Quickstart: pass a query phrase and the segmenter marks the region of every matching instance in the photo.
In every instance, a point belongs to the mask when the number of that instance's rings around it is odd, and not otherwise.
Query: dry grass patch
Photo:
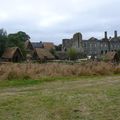
[[[43,77],[48,77],[69,76],[82,76],[99,75],[106,75],[119,74],[120,72],[120,65],[113,65],[112,63],[98,62],[91,62],[89,63],[73,64],[74,65],[66,64],[51,63],[45,64],[31,64],[33,63],[27,64],[12,64],[14,63],[4,64],[0,65],[0,80],[7,79],[30,79],[28,78],[37,79]]]

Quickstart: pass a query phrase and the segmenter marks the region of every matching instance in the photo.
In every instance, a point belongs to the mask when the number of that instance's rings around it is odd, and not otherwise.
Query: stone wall
[[[74,34],[72,39],[64,39],[63,42],[63,50],[67,50],[66,51],[70,48],[75,48],[78,52],[85,53],[87,55],[93,55],[98,56],[102,54],[105,54],[110,51],[115,51],[120,50],[120,37],[117,36],[117,31],[114,32],[114,36],[113,38],[109,38],[108,40],[107,33],[106,31],[105,34],[105,35],[103,39],[99,40],[93,37],[88,40],[84,40],[82,39],[82,35],[83,34],[79,33]]]

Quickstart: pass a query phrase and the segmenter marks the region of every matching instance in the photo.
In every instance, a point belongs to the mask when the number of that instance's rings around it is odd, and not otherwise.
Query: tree
[[[62,44],[58,44],[60,45],[55,46],[56,51],[62,51]]]
[[[4,29],[0,29],[0,57],[1,57],[3,53],[7,46],[7,33]]]
[[[117,51],[117,52],[119,60],[120,63],[120,50]]]
[[[78,54],[76,50],[74,48],[70,48],[67,52],[70,59],[71,60],[76,60],[77,58],[77,54]]]
[[[117,53],[120,59],[120,50],[118,50]]]
[[[29,35],[28,35],[24,32],[20,31],[18,32],[13,34],[9,34],[8,36],[9,40],[12,40],[12,38],[14,43],[16,40],[22,42],[24,42],[30,39]]]
[[[20,31],[14,34],[9,34],[8,37],[8,44],[9,42],[8,46],[11,47],[19,47],[21,50],[24,56],[26,55],[25,45],[25,41],[26,41],[30,39],[29,35],[28,35],[24,32]]]

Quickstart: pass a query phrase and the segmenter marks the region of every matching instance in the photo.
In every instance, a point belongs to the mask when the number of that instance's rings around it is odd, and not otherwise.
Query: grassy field
[[[71,77],[45,78],[38,80],[14,80],[0,81],[0,120],[120,120],[120,76],[116,75],[118,76],[107,76],[101,77],[103,76],[97,77],[98,76],[90,77]]]

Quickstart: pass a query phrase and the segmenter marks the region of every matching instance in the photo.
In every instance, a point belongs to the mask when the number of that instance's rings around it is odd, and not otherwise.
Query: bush
[[[72,60],[76,60],[77,58],[77,54],[78,54],[76,50],[74,48],[70,48],[68,51],[68,55],[71,61]]]

